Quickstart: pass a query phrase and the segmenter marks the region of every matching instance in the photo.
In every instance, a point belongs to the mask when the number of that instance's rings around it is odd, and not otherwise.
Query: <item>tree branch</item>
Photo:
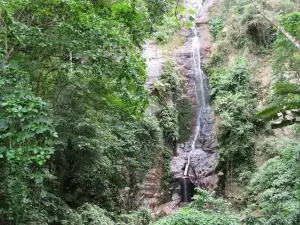
[[[254,6],[263,17],[267,20],[274,26],[282,33],[300,50],[300,42],[287,31],[278,23],[280,22],[275,21],[270,18],[260,9],[259,8],[258,3],[257,3],[253,1]]]

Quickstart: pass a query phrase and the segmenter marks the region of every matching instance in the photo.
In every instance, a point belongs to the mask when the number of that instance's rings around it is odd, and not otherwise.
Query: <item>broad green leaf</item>
[[[17,61],[16,60],[12,60],[8,63],[7,67],[11,69],[15,69],[13,70],[19,69],[19,65]]]

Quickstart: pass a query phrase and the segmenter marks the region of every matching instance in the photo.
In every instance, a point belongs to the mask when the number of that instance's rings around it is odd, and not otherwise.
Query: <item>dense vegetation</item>
[[[172,216],[161,219],[156,224],[241,224],[241,219],[244,224],[267,225],[275,225],[282,224],[296,225],[300,223],[300,203],[299,140],[299,126],[291,127],[288,137],[277,136],[270,130],[267,122],[271,121],[271,128],[276,129],[299,123],[299,67],[299,49],[280,29],[280,25],[299,42],[300,37],[299,6],[296,1],[271,1],[267,0],[258,2],[248,0],[240,1],[230,1],[224,0],[221,14],[211,19],[209,23],[213,37],[217,47],[205,69],[210,79],[212,101],[217,116],[218,148],[221,155],[220,172],[224,186],[220,186],[220,193],[232,198],[235,205],[230,206],[221,199],[213,199],[210,194],[202,190],[196,195],[193,203]],[[272,74],[272,80],[275,85],[271,89],[269,96],[263,96],[259,82]],[[230,197],[228,191],[232,183],[242,189],[241,196],[233,190]],[[271,74],[266,74],[263,69],[269,65],[273,69]],[[261,110],[261,102],[267,102],[265,110]],[[261,162],[260,157],[264,158],[263,167],[256,167]],[[219,210],[222,204],[227,211]],[[239,203],[236,198],[242,198]],[[221,202],[217,207],[215,202]]]
[[[220,153],[224,161],[220,169],[225,172],[224,177],[225,183],[235,183],[243,189],[243,205],[241,213],[246,224],[289,224],[293,225],[299,224],[299,196],[297,198],[299,177],[299,169],[297,161],[299,147],[297,134],[290,134],[289,138],[275,137],[265,122],[277,119],[277,121],[271,123],[271,128],[280,128],[298,122],[297,118],[299,106],[299,92],[298,85],[293,84],[298,81],[299,50],[295,45],[279,28],[281,26],[298,41],[300,28],[299,21],[299,5],[294,1],[263,1],[259,3],[252,1],[225,1],[222,14],[210,20],[210,27],[218,47],[206,69],[209,74],[214,106],[218,117],[218,137]],[[258,82],[271,75],[275,84],[268,97],[261,94],[262,90]],[[263,167],[257,168],[256,160],[264,154],[265,160]],[[263,112],[259,110],[258,102],[266,101],[268,106]],[[267,74],[263,71],[269,64],[272,69],[272,74]],[[262,138],[265,144],[260,144]]]
[[[186,98],[182,75],[171,60],[165,62],[163,73],[150,90],[145,89],[145,82],[147,77],[145,61],[141,55],[143,43],[149,38],[161,44],[167,43],[181,26],[188,28],[194,25],[194,10],[186,9],[174,0],[124,0],[120,1],[102,0],[0,0],[0,185],[0,224],[35,225],[53,225],[57,224],[92,225],[130,224],[139,225],[157,224],[226,225],[240,224],[241,214],[246,225],[300,225],[300,210],[299,125],[299,101],[300,49],[280,30],[280,25],[296,40],[300,41],[300,23],[299,2],[292,0],[263,0],[258,2],[250,0],[223,0],[221,12],[209,21],[216,48],[205,68],[210,81],[212,101],[217,117],[218,147],[221,157],[219,172],[224,187],[220,184],[220,196],[228,183],[236,183],[243,187],[243,201],[238,208],[214,193],[199,189],[192,204],[171,216],[152,222],[151,210],[144,208],[138,208],[136,199],[139,186],[148,170],[153,166],[158,156],[162,158],[163,176],[162,184],[167,198],[171,181],[170,162],[178,144],[186,142],[191,134],[191,125],[194,112],[192,103]],[[262,95],[258,77],[265,76],[263,69],[269,65],[272,69],[272,80],[274,84],[268,97]],[[269,127],[269,120],[272,128],[281,128],[291,124],[289,138],[276,137]],[[256,160],[259,151],[266,157],[264,165],[258,168]],[[149,108],[149,101],[154,102],[157,109]],[[120,190],[128,190],[123,197]],[[188,20],[180,20],[189,14]]]
[[[220,199],[215,198],[215,194],[204,190],[198,189],[198,193],[194,196],[195,200],[189,207],[183,209],[177,213],[171,216],[164,218],[153,224],[158,225],[164,225],[168,224],[173,225],[183,225],[187,224],[194,225],[235,225],[239,224],[239,216],[230,211],[230,204],[226,200]]]
[[[2,224],[112,224],[107,216],[115,218],[114,212],[135,207],[133,199],[120,200],[119,191],[126,186],[130,187],[131,197],[137,190],[136,185],[143,179],[144,175],[151,166],[161,141],[161,132],[156,119],[144,115],[148,102],[148,95],[144,85],[146,77],[144,60],[141,56],[141,48],[151,29],[170,10],[172,1],[84,1],[66,0],[48,1],[0,0],[0,86],[1,90],[0,103],[1,182],[1,202],[0,219]]]

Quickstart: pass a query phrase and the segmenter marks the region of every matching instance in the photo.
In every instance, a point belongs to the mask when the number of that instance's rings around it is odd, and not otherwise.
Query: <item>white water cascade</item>
[[[203,110],[209,110],[209,90],[207,85],[205,73],[203,71],[201,67],[202,62],[201,58],[200,49],[200,41],[198,36],[196,27],[194,26],[192,29],[194,34],[192,42],[192,54],[193,66],[195,77],[194,76],[195,82],[195,90],[197,98],[198,107],[197,118],[196,126],[194,136],[191,145],[192,148],[188,156],[188,161],[185,168],[184,175],[185,176],[187,176],[190,165],[190,161],[191,155],[195,150],[195,148],[196,142],[200,134],[201,123],[200,118]],[[198,6],[196,11],[197,11],[201,8],[203,3],[202,2],[199,8]]]
[[[210,107],[210,94],[208,85],[206,75],[202,69],[202,61],[201,52],[206,49],[209,39],[209,33],[207,33],[207,21],[209,17],[209,9],[213,4],[215,0],[207,0],[203,1],[199,4],[200,0],[187,0],[186,2],[197,12],[194,16],[196,25],[187,34],[187,43],[190,45],[184,45],[176,54],[180,57],[178,61],[181,65],[187,65],[188,77],[191,82],[189,87],[194,86],[195,98],[191,97],[195,99],[197,112],[196,122],[194,132],[190,140],[186,143],[177,147],[177,155],[172,160],[171,169],[174,180],[180,181],[180,194],[182,202],[190,202],[193,194],[193,188],[196,187],[213,190],[217,187],[218,181],[218,177],[215,172],[218,165],[219,154],[216,151],[216,140],[214,132],[214,116],[212,107]],[[175,197],[178,189],[174,187],[174,195]]]

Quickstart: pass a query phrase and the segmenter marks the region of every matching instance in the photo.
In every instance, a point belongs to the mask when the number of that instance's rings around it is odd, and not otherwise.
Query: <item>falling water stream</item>
[[[193,138],[191,142],[191,149],[188,155],[187,163],[184,170],[182,182],[182,202],[189,202],[192,197],[190,193],[191,189],[190,184],[191,186],[190,170],[192,165],[191,158],[195,150],[205,152],[212,149],[211,145],[213,125],[213,119],[212,110],[209,104],[209,100],[210,96],[205,74],[201,67],[202,61],[201,62],[200,43],[201,45],[198,35],[196,25],[192,29],[193,33],[192,46],[192,55],[193,65],[195,84],[195,89],[197,100],[197,120],[194,134]],[[197,12],[201,9],[203,2],[198,6],[196,10]],[[197,171],[195,172],[202,175],[204,171]],[[203,157],[200,161],[206,161]],[[201,179],[201,178],[194,178],[194,180]]]
[[[190,152],[188,157],[188,161],[185,168],[184,175],[185,176],[189,175],[188,174],[188,170],[190,165],[190,159],[191,155],[195,149],[196,142],[200,134],[201,122],[201,117],[202,113],[204,110],[208,110],[209,104],[209,90],[207,86],[206,78],[205,74],[202,69],[201,66],[202,60],[201,62],[200,46],[200,42],[195,25],[192,29],[193,30],[192,51],[192,55],[193,65],[195,76],[195,90],[197,98],[198,103],[198,107],[197,118],[196,127],[193,139],[191,144],[192,148]],[[199,10],[203,3],[201,3],[200,7],[197,7],[197,11]]]

